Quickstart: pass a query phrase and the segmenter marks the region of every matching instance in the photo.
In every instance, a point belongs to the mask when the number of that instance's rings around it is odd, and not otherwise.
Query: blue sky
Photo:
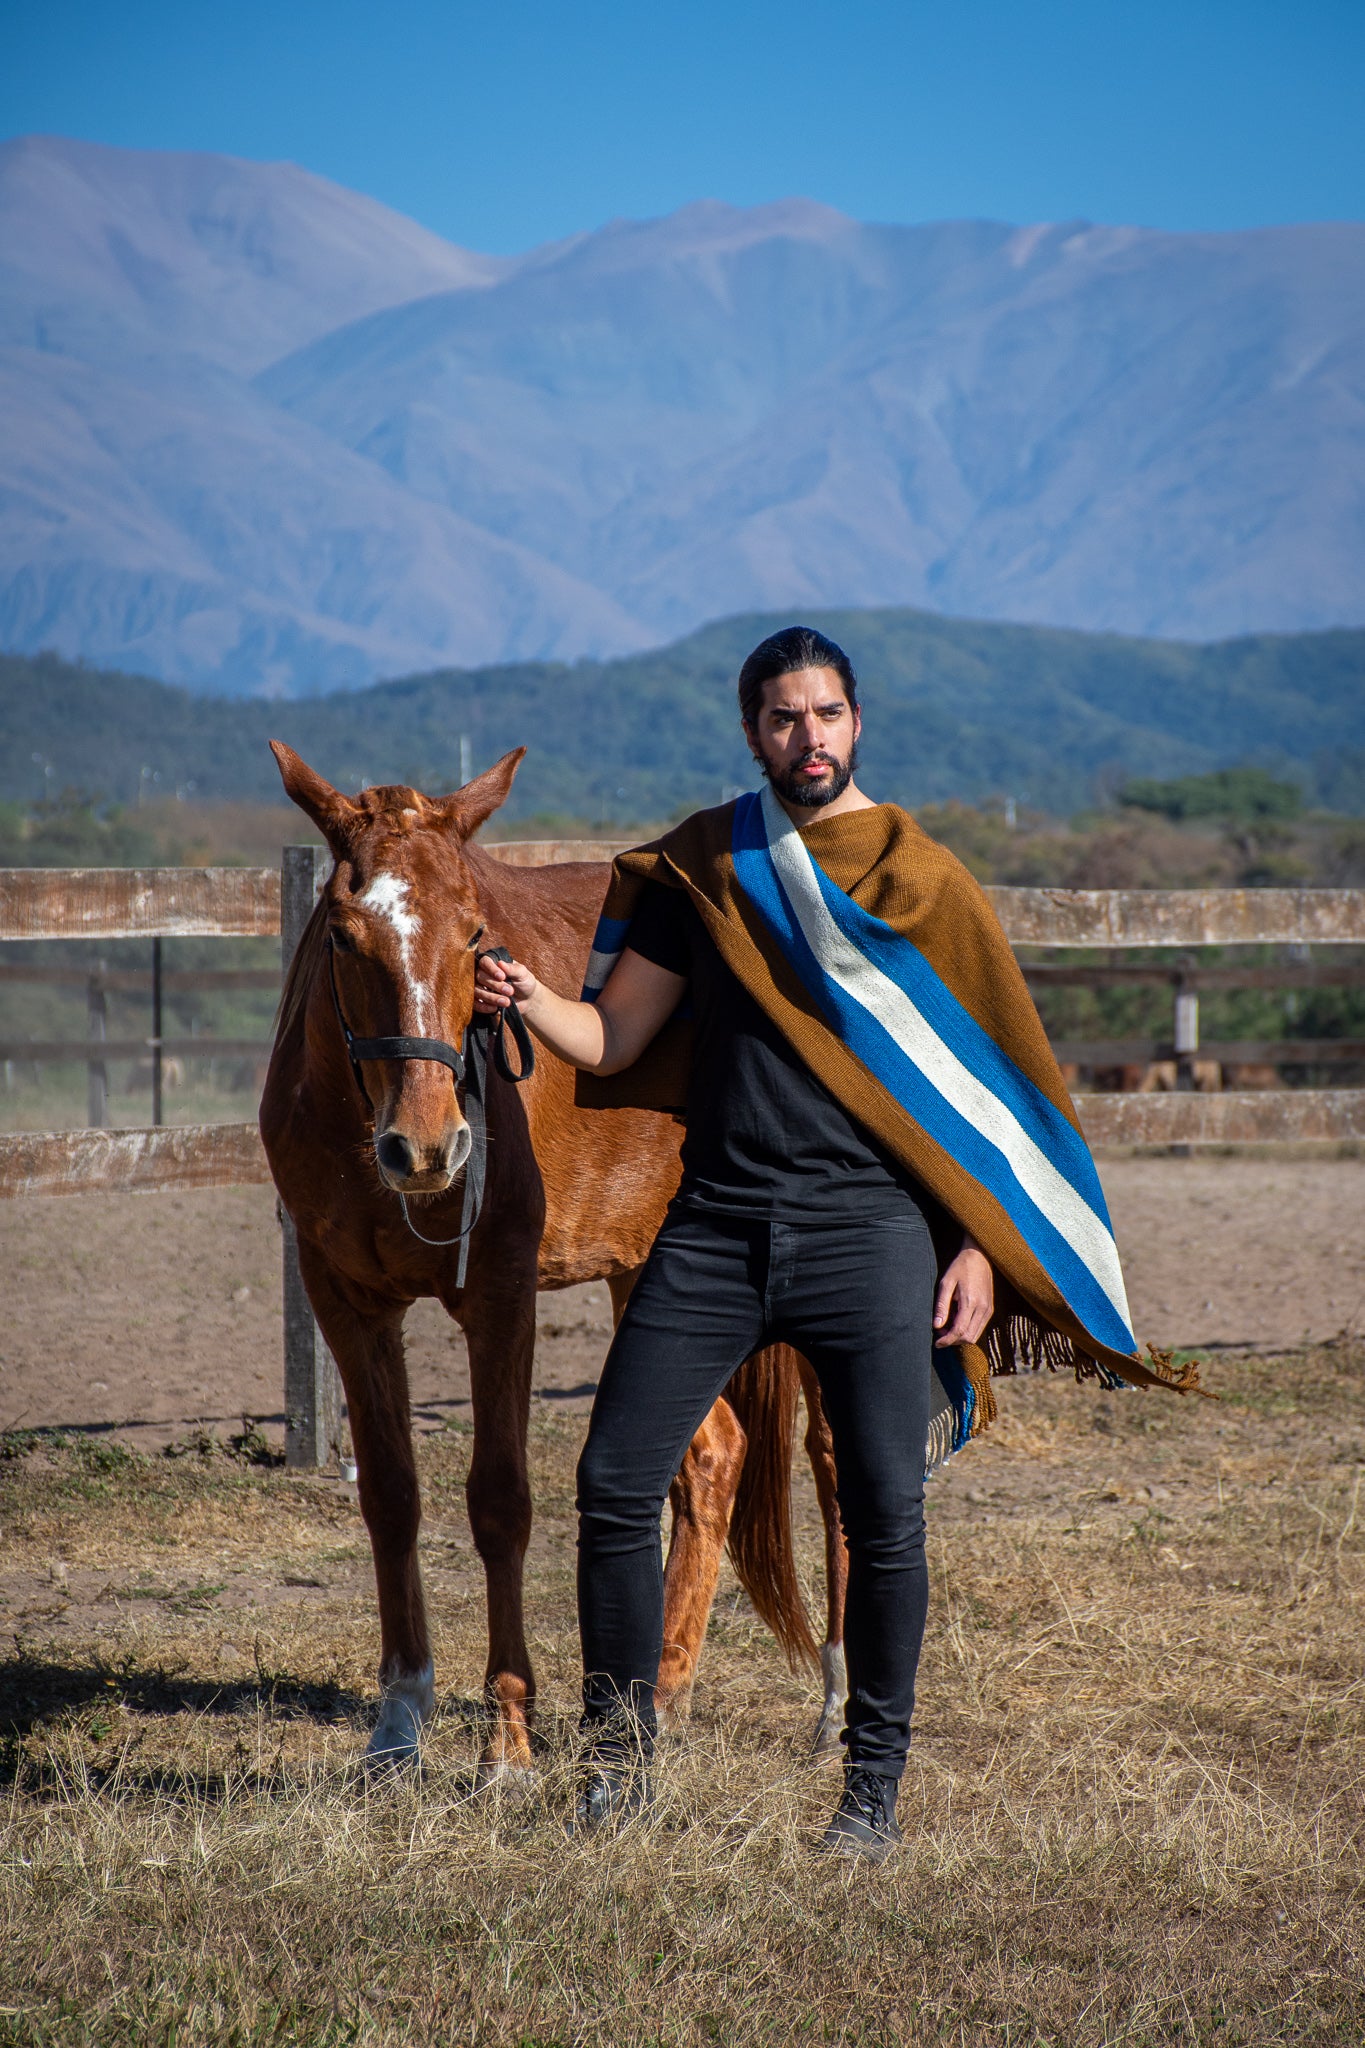
[[[54,132],[137,147],[207,150],[294,161],[383,200],[467,246],[508,253],[623,216],[652,216],[705,196],[746,204],[802,193],[866,219],[909,221],[968,216],[1026,220],[1083,217],[1177,228],[1229,228],[1292,220],[1365,217],[1365,0],[940,0],[932,8],[911,0],[699,0],[689,7],[614,0],[469,6],[464,0],[237,0],[210,8],[188,0],[8,0],[0,78],[0,134]]]

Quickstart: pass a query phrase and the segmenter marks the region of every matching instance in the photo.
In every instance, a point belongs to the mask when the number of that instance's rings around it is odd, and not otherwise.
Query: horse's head
[[[477,890],[463,852],[466,840],[506,798],[525,749],[517,749],[452,795],[433,800],[406,786],[381,786],[345,797],[283,743],[271,742],[287,794],[321,830],[336,863],[323,895],[338,1005],[354,1038],[421,1037],[459,1047],[472,1015],[475,962],[483,925]],[[472,1138],[459,1104],[452,1070],[428,1059],[365,1060],[360,1070],[373,1115],[376,1160],[385,1183],[404,1194],[438,1193],[448,1188],[469,1153]]]

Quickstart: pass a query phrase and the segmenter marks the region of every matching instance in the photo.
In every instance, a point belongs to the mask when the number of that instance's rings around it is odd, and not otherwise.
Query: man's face
[[[793,671],[765,683],[757,725],[744,727],[752,749],[766,772],[777,794],[788,802],[815,809],[834,801],[849,784],[855,763],[855,748],[861,729],[860,713],[850,707],[837,671],[824,667]]]

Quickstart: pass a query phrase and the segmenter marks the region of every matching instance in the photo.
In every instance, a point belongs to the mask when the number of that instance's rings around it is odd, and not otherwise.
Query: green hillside
[[[281,702],[205,698],[160,682],[65,663],[53,656],[0,656],[0,796],[22,800],[75,787],[121,802],[188,789],[199,798],[271,798],[279,792],[266,738],[283,737],[342,787],[401,780],[436,791],[459,781],[460,736],[468,736],[476,770],[519,743],[530,747],[508,817],[559,815],[604,823],[667,816],[752,779],[736,724],[734,679],[745,652],[788,618],[751,615],[719,621],[660,651],[620,659],[430,672],[356,691]],[[873,795],[912,804],[1001,794],[1053,814],[1071,814],[1130,778],[1178,778],[1249,762],[1300,784],[1309,802],[1338,811],[1365,811],[1365,630],[1345,630],[1194,645],[952,619],[915,611],[885,609],[808,615],[849,649],[861,677],[866,726],[862,780]]]

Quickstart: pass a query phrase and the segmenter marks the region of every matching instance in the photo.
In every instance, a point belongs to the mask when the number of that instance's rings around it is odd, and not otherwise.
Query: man
[[[853,669],[841,649],[811,629],[791,628],[761,643],[739,673],[740,718],[766,790],[697,817],[618,861],[581,1001],[548,990],[523,964],[482,961],[475,1001],[488,1012],[515,1000],[533,1033],[579,1070],[584,1099],[684,1109],[683,1177],[605,1362],[579,1471],[579,1596],[587,1763],[578,1826],[617,1821],[646,1802],[664,1605],[658,1517],[690,1438],[738,1365],[763,1343],[788,1341],[811,1361],[833,1435],[841,1519],[849,1550],[845,1787],[821,1846],[881,1861],[901,1838],[895,1814],[927,1606],[923,1497],[926,1462],[952,1449],[993,1413],[987,1371],[1042,1359],[1113,1379],[1156,1377],[1137,1362],[1102,1196],[1044,1035],[1001,931],[976,884],[896,806],[874,804],[854,782],[861,718]]]

